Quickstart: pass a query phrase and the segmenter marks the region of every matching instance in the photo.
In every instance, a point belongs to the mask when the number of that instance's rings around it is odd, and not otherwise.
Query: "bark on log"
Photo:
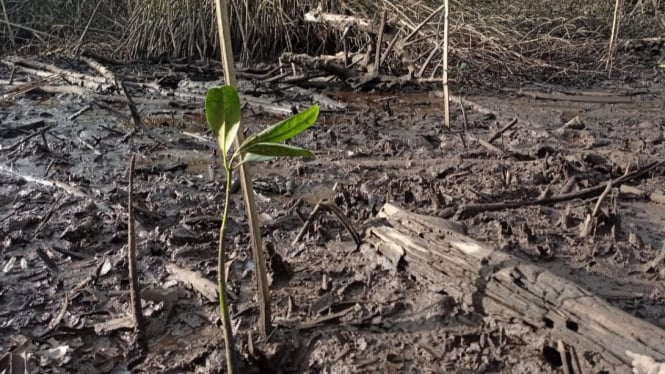
[[[375,24],[371,19],[367,19],[354,16],[335,14],[323,12],[319,9],[308,11],[304,16],[304,21],[312,23],[320,23],[328,25],[342,32],[345,32],[347,28],[355,27],[361,31],[376,35],[382,32],[390,33],[394,31],[394,27],[390,21],[381,25]],[[382,25],[385,29],[381,29]]]
[[[367,229],[366,238],[369,246],[416,277],[441,287],[481,313],[500,320],[519,320],[543,332],[574,346],[584,364],[593,368],[595,373],[602,369],[612,373],[631,372],[630,366],[633,359],[628,351],[648,356],[660,362],[665,361],[665,331],[612,306],[602,299],[574,283],[532,264],[467,237],[447,220],[411,213],[391,204],[386,204],[378,215],[384,224],[376,224]]]
[[[11,56],[0,60],[3,64],[14,67],[18,70],[44,78],[50,78],[55,75],[60,76],[72,84],[79,85],[94,91],[106,91],[113,86],[113,82],[107,82],[106,78],[102,77],[94,76],[77,72],[63,69],[56,66],[26,59],[15,56]]]
[[[295,63],[300,65],[309,67],[311,69],[322,70],[336,76],[342,80],[345,81],[350,78],[359,75],[355,71],[348,69],[342,64],[330,58],[318,58],[303,54],[295,54],[286,52],[282,54],[279,61],[286,64],[291,63]]]

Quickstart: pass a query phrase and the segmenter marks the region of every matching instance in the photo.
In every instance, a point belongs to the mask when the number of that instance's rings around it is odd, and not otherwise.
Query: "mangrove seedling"
[[[213,88],[207,92],[205,107],[207,122],[217,141],[221,153],[222,163],[226,173],[225,199],[219,236],[218,249],[218,286],[220,314],[222,321],[225,344],[228,373],[236,373],[235,356],[232,329],[226,294],[225,261],[225,250],[224,245],[226,228],[229,212],[233,170],[243,163],[262,161],[278,157],[314,157],[313,153],[306,149],[291,145],[284,144],[285,141],[301,133],[314,124],[319,115],[319,106],[315,105],[306,110],[276,124],[256,134],[250,136],[229,156],[230,151],[240,128],[241,116],[241,107],[239,97],[235,88],[229,85]]]

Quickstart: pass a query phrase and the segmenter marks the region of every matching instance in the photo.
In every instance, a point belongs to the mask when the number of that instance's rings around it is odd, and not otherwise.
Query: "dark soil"
[[[615,188],[600,207],[608,218],[582,237],[581,230],[597,199],[455,216],[463,203],[535,199],[546,191],[559,192],[573,176],[572,190],[603,184],[626,171],[665,157],[664,85],[648,77],[630,84],[614,82],[583,89],[601,95],[634,95],[630,104],[606,104],[532,99],[509,92],[489,92],[465,98],[492,112],[452,105],[452,130],[443,127],[442,101],[437,92],[383,93],[325,92],[345,108],[326,107],[315,127],[292,142],[315,150],[319,158],[272,161],[252,168],[265,242],[275,250],[270,262],[274,333],[265,340],[258,335],[253,265],[241,193],[234,193],[227,247],[232,317],[245,372],[380,373],[563,373],[555,342],[547,333],[517,322],[499,321],[479,314],[447,294],[444,286],[433,289],[404,272],[385,266],[377,255],[360,251],[334,214],[323,214],[299,243],[292,244],[306,217],[322,198],[336,202],[360,232],[384,202],[394,202],[415,212],[459,220],[472,237],[573,279],[617,307],[665,329],[664,245],[665,205]],[[126,372],[224,372],[224,348],[217,305],[174,273],[173,266],[193,271],[213,283],[216,278],[216,248],[224,191],[223,173],[201,109],[159,111],[139,105],[149,129],[124,139],[132,124],[88,100],[69,95],[32,92],[0,102],[0,355],[20,363],[25,351],[31,372],[121,373]],[[127,195],[129,155],[137,155],[134,195],[140,277],[148,343],[145,352],[135,348],[132,329],[109,326],[107,322],[130,314],[127,262]],[[241,90],[301,108],[323,99],[313,92],[244,83]],[[245,127],[252,133],[279,119],[250,104],[245,110]],[[649,193],[664,193],[665,171],[662,167],[632,185]],[[493,143],[502,153],[492,152],[478,143],[514,118],[519,122]],[[574,87],[524,87],[526,91],[583,91]],[[69,116],[91,103],[93,108],[72,120]],[[580,121],[563,126],[577,115]]]

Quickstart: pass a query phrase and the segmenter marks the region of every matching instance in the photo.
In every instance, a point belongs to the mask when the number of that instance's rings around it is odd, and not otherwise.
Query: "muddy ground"
[[[292,242],[316,203],[325,198],[336,202],[360,232],[385,201],[394,202],[412,211],[458,220],[467,226],[468,235],[570,278],[625,311],[665,329],[664,246],[665,206],[643,195],[614,189],[601,206],[607,219],[582,236],[585,217],[594,207],[597,198],[460,216],[456,214],[463,203],[529,199],[568,188],[575,190],[600,184],[665,156],[664,74],[649,71],[634,81],[601,83],[593,87],[524,85],[528,91],[631,97],[632,102],[615,104],[535,99],[507,91],[480,91],[464,96],[477,106],[452,104],[452,131],[442,126],[442,100],[436,89],[365,93],[335,90],[315,91],[244,82],[240,92],[299,108],[324,100],[327,104],[316,126],[292,142],[315,150],[319,158],[272,161],[252,168],[264,236],[276,252],[270,264],[274,334],[262,341],[256,330],[258,313],[254,297],[253,266],[241,193],[234,193],[228,248],[231,309],[245,372],[380,373],[563,373],[554,338],[519,322],[500,321],[478,314],[439,288],[427,287],[409,274],[387,267],[372,254],[361,252],[334,215],[323,214],[299,243]],[[216,278],[216,247],[224,190],[223,174],[211,135],[207,133],[201,104],[158,110],[146,103],[138,105],[148,129],[126,137],[133,123],[85,98],[35,91],[0,101],[0,342],[1,372],[12,360],[15,371],[28,356],[29,372],[129,373],[224,372],[224,352],[217,303],[184,281],[179,269],[194,271],[213,283]],[[107,322],[130,314],[126,252],[128,163],[131,154],[138,156],[134,191],[144,315],[147,319],[148,350],[143,356],[132,347],[133,331]],[[256,104],[244,107],[245,127],[252,133],[283,117],[266,113]],[[655,197],[665,189],[665,167],[631,184]],[[216,84],[194,70],[177,74],[182,89],[204,93],[203,87]],[[500,153],[478,144],[515,117],[518,123],[494,142]],[[155,67],[133,69],[149,77]],[[91,108],[73,119],[69,117],[89,104]],[[128,113],[125,106],[115,105],[116,112]],[[142,93],[143,97],[159,99],[157,94]],[[593,363],[581,360],[592,373]]]

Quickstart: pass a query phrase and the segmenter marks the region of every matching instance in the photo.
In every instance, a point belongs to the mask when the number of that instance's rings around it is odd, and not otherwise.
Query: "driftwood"
[[[344,81],[350,78],[358,75],[358,73],[345,67],[341,62],[336,61],[336,58],[331,56],[321,57],[314,57],[304,54],[295,54],[287,52],[280,57],[280,62],[287,64],[294,63],[317,70],[322,70],[335,76],[336,76]]]
[[[448,220],[411,213],[387,203],[378,214],[382,221],[367,228],[365,250],[373,249],[420,280],[444,289],[480,313],[499,320],[520,321],[550,335],[553,341],[560,339],[568,345],[575,347],[583,366],[593,367],[593,373],[602,370],[614,373],[628,373],[634,357],[630,352],[644,355],[661,362],[665,360],[665,331],[614,307],[580,286],[539,267],[463,235]]]
[[[21,71],[38,76],[42,78],[51,78],[55,75],[61,77],[70,83],[75,85],[79,85],[94,91],[104,91],[113,86],[112,82],[108,82],[105,77],[94,76],[77,72],[63,69],[51,64],[47,64],[14,56],[10,56],[1,60],[3,64],[13,67]]]
[[[371,34],[379,34],[385,31],[388,32],[393,32],[395,28],[392,21],[385,22],[385,21],[378,24],[369,19],[353,16],[328,13],[324,12],[319,8],[319,9],[309,11],[304,16],[305,22],[318,23],[326,24],[340,31],[345,32],[350,28],[356,28],[361,31]],[[388,26],[390,30],[383,30]]]

